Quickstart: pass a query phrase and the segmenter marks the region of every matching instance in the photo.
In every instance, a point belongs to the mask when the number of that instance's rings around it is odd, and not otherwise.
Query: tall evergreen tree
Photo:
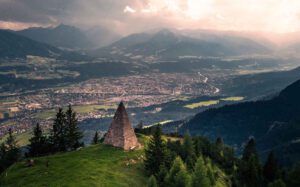
[[[145,150],[145,163],[144,161],[146,171],[148,171],[148,173],[152,175],[156,175],[159,171],[160,167],[165,164],[166,158],[166,154],[167,152],[165,143],[163,141],[161,136],[162,134],[160,125],[156,125],[158,126],[156,127],[153,135],[150,140],[146,149]]]
[[[216,176],[214,171],[213,166],[210,159],[207,159],[206,163],[207,171],[207,175],[209,179],[210,183],[211,186],[215,186],[216,182]]]
[[[284,183],[285,182],[280,179],[279,179],[277,180],[276,180],[269,184],[268,187],[286,187],[286,184]]]
[[[280,173],[279,169],[278,164],[273,151],[271,151],[268,156],[268,158],[263,168],[263,174],[266,181],[268,183],[272,182],[279,178]]]
[[[221,165],[225,165],[226,163],[225,164],[224,151],[225,151],[224,146],[223,139],[220,137],[219,136],[216,140],[215,144],[214,145],[214,149],[212,151],[212,157],[217,163]]]
[[[92,141],[93,144],[98,144],[99,142],[99,136],[97,131],[96,131]]]
[[[240,164],[238,174],[239,172],[239,179],[242,184],[248,187],[258,187],[263,186],[263,179],[262,170],[257,153],[256,148],[255,141],[252,137],[246,145],[244,150],[242,159]]]
[[[223,147],[224,145],[223,139],[220,137],[219,136],[216,140],[216,146],[219,147]]]
[[[246,181],[249,187],[250,186],[257,187],[262,186],[262,182],[263,182],[262,178],[261,167],[259,163],[258,158],[256,156],[252,155],[249,160],[247,164],[248,169],[247,174],[248,172],[248,176]]]
[[[152,174],[151,177],[150,177],[148,182],[147,187],[158,187],[158,185],[156,179]]]
[[[189,133],[187,133],[189,132],[185,133],[183,143],[183,150],[182,157],[185,162],[190,170],[191,169],[192,169],[194,165],[196,160],[195,147],[193,143],[193,141]]]
[[[192,187],[210,187],[211,185],[208,175],[207,168],[205,165],[205,163],[202,157],[200,156],[197,160],[196,165],[195,163],[195,168],[192,177]]]
[[[254,138],[251,138],[248,142],[244,149],[243,153],[242,160],[246,161],[250,159],[251,155],[255,155],[253,156],[258,157],[256,148],[256,144]]]
[[[16,162],[20,158],[21,154],[20,156],[21,153],[17,144],[17,142],[16,138],[13,134],[12,129],[9,129],[8,136],[8,137],[5,143],[7,147],[7,160],[12,163]]]
[[[67,138],[66,134],[67,130],[65,123],[66,125],[66,117],[64,113],[62,108],[59,108],[59,109],[56,115],[53,126],[50,139],[51,139],[52,148],[54,152],[59,151],[66,151],[67,147]]]
[[[17,145],[17,141],[14,135],[13,136],[13,132],[12,129],[9,129],[8,134],[8,136],[5,142],[8,150],[12,150],[17,148],[18,147]]]
[[[222,157],[224,153],[223,154],[224,147],[224,143],[222,138],[220,137],[219,136],[216,140],[215,145],[217,153],[217,157]],[[221,160],[221,158],[218,158],[218,160]]]
[[[287,186],[292,187],[299,187],[300,185],[300,163],[298,163],[293,167],[292,171],[288,174],[287,182]]]
[[[48,145],[46,137],[44,136],[41,128],[38,122],[37,124],[33,131],[33,137],[28,141],[30,142],[29,147],[29,155],[32,156],[37,156],[45,154],[48,152],[47,147],[48,149],[47,145]]]
[[[17,144],[17,141],[14,135],[12,129],[9,129],[8,134],[8,136],[4,143],[1,144],[0,149],[0,171],[2,171],[17,161],[18,161],[21,155],[21,153]]]
[[[143,121],[140,121],[138,125],[136,127],[137,129],[142,130],[144,128],[144,124]]]
[[[0,173],[5,170],[8,164],[6,160],[6,154],[7,152],[6,148],[5,143],[1,143],[0,148]]]
[[[156,176],[157,182],[159,187],[160,186],[167,186],[164,184],[165,180],[165,179],[168,173],[168,171],[165,165],[161,165],[159,172]]]
[[[190,177],[188,173],[185,165],[180,157],[177,157],[174,161],[172,166],[167,176],[166,175],[165,184],[166,186],[179,187],[186,187],[190,186]]]
[[[80,141],[80,140],[83,136],[78,126],[78,120],[76,116],[76,114],[72,109],[71,104],[70,106],[69,104],[68,109],[65,114],[66,118],[65,123],[66,121],[66,128],[67,148],[73,150],[81,146]]]

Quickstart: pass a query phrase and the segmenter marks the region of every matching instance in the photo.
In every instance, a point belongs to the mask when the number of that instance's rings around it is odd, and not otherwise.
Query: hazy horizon
[[[45,27],[54,26],[63,23],[69,25],[73,25],[82,28],[91,28],[97,26],[103,26],[123,35],[158,28],[195,29],[203,29],[229,31],[287,33],[300,31],[300,2],[295,0],[268,0],[266,1],[254,0],[243,2],[236,0],[227,1],[208,0],[125,0],[121,2],[116,0],[104,1],[106,0],[89,1],[69,0],[65,1],[53,0],[48,1],[30,0],[0,0],[0,28],[17,30],[32,27]]]

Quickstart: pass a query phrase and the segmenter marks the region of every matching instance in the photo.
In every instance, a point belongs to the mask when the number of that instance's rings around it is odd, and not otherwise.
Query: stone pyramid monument
[[[139,147],[140,145],[135,134],[130,122],[124,105],[121,101],[116,112],[114,116],[113,120],[107,133],[105,136],[104,140],[104,144],[108,144],[113,146],[122,148],[125,150],[131,150]]]

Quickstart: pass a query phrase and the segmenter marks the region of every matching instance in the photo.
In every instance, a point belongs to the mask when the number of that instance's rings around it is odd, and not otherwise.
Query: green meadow
[[[35,158],[35,165],[32,167],[25,167],[24,162],[20,162],[7,169],[2,175],[0,179],[0,186],[12,187],[19,186],[26,187],[47,186],[51,187],[66,186],[70,186],[74,187],[79,186],[97,186],[101,187],[103,186],[107,187],[114,186],[145,186],[148,177],[144,174],[142,159],[143,151],[141,150],[126,152],[120,149],[99,144],[87,147],[77,151],[57,154],[43,157]],[[49,162],[49,167],[45,167],[48,160]]]
[[[207,107],[209,106],[218,104],[223,101],[228,102],[236,102],[244,100],[244,97],[241,97],[237,96],[235,97],[230,97],[222,98],[218,100],[214,100],[202,101],[189,104],[185,105],[184,107],[186,108],[193,109],[201,107]]]

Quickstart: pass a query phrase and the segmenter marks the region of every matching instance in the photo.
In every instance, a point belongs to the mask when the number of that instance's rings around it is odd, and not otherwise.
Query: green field
[[[17,144],[20,146],[24,146],[29,144],[29,140],[32,136],[32,131],[29,131],[22,133],[14,135],[16,136]],[[4,142],[8,136],[9,135],[6,135],[0,139],[0,143]]]
[[[10,187],[21,186],[23,187],[28,186],[36,187],[37,186],[47,186],[51,187],[58,186],[108,186],[145,186],[147,180],[147,176],[145,176],[141,157],[143,155],[143,151],[141,150],[129,152],[125,152],[117,148],[103,145],[93,145],[74,152],[62,153],[44,157],[36,158],[34,167],[25,167],[23,162],[18,163],[9,168],[6,172],[3,173],[0,179],[2,186]],[[49,168],[46,167],[47,160],[49,160]]]
[[[244,97],[229,97],[221,99],[223,101],[240,101],[244,100]]]
[[[96,112],[98,110],[103,110],[116,109],[117,106],[115,105],[78,105],[76,106],[72,106],[73,110],[76,112],[80,114],[83,114],[91,112]],[[50,110],[48,110],[34,114],[33,118],[34,117],[40,119],[45,119],[54,118],[57,111],[58,110],[52,109]],[[64,107],[64,110],[68,109],[66,108],[68,107]]]
[[[177,100],[182,101],[187,101],[191,98],[187,96],[182,96],[178,98],[177,99]]]
[[[186,108],[193,109],[201,107],[207,107],[213,105],[219,104],[222,101],[232,102],[236,102],[244,100],[244,97],[236,96],[234,97],[228,97],[217,100],[213,100],[203,101],[198,102],[185,105],[184,107]]]
[[[205,107],[218,104],[219,102],[219,100],[211,100],[207,101],[203,101],[195,103],[190,104],[183,106],[186,108],[193,109],[201,107]]]
[[[158,123],[155,124],[158,124],[163,125],[167,123],[173,122],[173,120],[164,120],[166,121],[162,121]]]
[[[86,113],[93,112],[99,110],[103,110],[116,109],[117,107],[117,105],[82,105],[78,106],[73,106],[74,111],[76,111],[78,113]]]

